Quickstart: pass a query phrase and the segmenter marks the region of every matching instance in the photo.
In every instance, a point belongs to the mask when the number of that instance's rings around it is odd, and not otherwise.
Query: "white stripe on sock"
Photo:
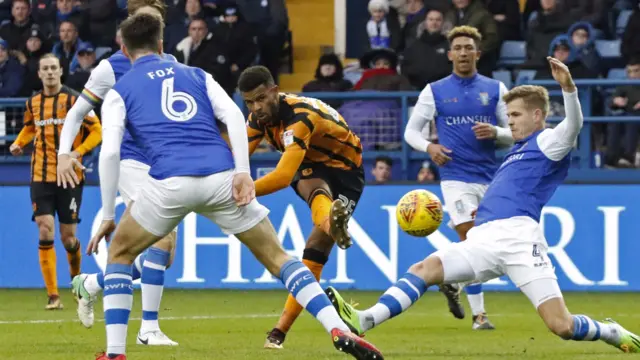
[[[337,328],[343,331],[348,332],[350,331],[346,324],[342,320],[332,306],[327,306],[319,311],[316,317],[321,323],[327,332],[330,333],[332,329]]]
[[[115,279],[127,279],[131,280],[132,278],[133,277],[129,274],[115,273],[110,274],[104,275],[104,281]]]
[[[107,347],[107,354],[125,354],[126,345],[127,325],[123,324],[106,325],[107,339],[109,339]]]
[[[289,289],[290,283],[297,275],[304,271],[308,271],[309,270],[305,267],[301,267],[295,271],[286,279],[284,279],[285,281],[285,286],[288,290]]]
[[[411,300],[406,293],[399,288],[395,286],[389,288],[385,294],[391,296],[399,302],[403,311],[407,309],[407,308],[411,306],[412,302]]]
[[[142,292],[142,311],[151,311],[158,312],[159,308],[160,298],[162,297],[163,289],[163,285],[154,285],[143,283],[141,284]]]
[[[154,263],[147,260],[146,259],[143,265],[145,267],[146,267],[157,270],[161,270],[162,271],[166,270],[166,266]]]
[[[130,310],[132,294],[113,294],[104,296],[103,302],[104,310],[123,309]]]
[[[588,326],[588,330],[587,334],[584,339],[586,341],[590,341],[595,337],[597,330],[596,324],[595,324],[593,320],[588,317],[584,317],[587,321]]]
[[[403,279],[398,280],[405,283],[414,291],[416,295],[420,296],[420,292],[411,282],[406,279],[402,278]]]
[[[309,302],[317,295],[322,293],[322,289],[318,283],[310,283],[300,290],[295,298],[300,305],[306,308]]]

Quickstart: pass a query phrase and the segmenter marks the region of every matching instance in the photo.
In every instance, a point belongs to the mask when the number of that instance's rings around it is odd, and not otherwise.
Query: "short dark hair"
[[[635,55],[631,57],[627,63],[628,66],[640,65],[640,55]]]
[[[386,156],[379,156],[375,158],[374,166],[377,165],[378,162],[382,162],[391,167],[393,165],[393,161],[390,157]]]
[[[128,51],[131,54],[142,50],[159,51],[159,43],[163,35],[163,25],[159,17],[146,13],[139,13],[126,19],[120,26],[122,38],[122,40]]]
[[[238,89],[242,92],[246,92],[251,91],[255,89],[261,85],[270,86],[275,85],[275,82],[270,72],[266,67],[262,66],[253,66],[244,70],[241,74],[238,81]]]

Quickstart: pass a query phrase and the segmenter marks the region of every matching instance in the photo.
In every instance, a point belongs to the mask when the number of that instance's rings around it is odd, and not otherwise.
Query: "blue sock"
[[[582,341],[595,341],[600,339],[601,335],[601,328],[608,325],[604,324],[601,324],[584,315],[573,315],[573,322],[574,326],[573,333],[571,340]]]
[[[292,259],[285,263],[281,268],[279,277],[289,291],[299,304],[303,307],[320,322],[329,333],[336,328],[345,331],[349,331],[348,327],[342,321],[326,295],[310,270],[299,260]]]
[[[383,322],[398,315],[406,310],[418,300],[426,291],[428,287],[423,279],[411,273],[406,273],[391,287],[381,296],[376,304],[363,312],[364,316],[361,317],[363,330],[366,331],[373,327],[378,325]]]
[[[97,273],[97,282],[100,288],[103,289],[104,289],[104,274],[102,272],[98,272],[100,273]]]
[[[112,356],[125,353],[126,345],[127,327],[133,299],[133,290],[131,274],[131,265],[115,264],[108,264],[104,277],[104,282],[103,303],[104,307],[107,341],[107,355]]]
[[[486,312],[484,306],[484,298],[482,290],[482,283],[472,284],[466,286],[465,290],[467,294],[467,298],[473,315],[477,315],[482,314]]]
[[[145,333],[150,331],[159,330],[158,318],[158,314],[164,286],[165,270],[170,258],[170,253],[166,251],[156,248],[150,248],[147,252],[146,257],[143,261],[142,275],[141,279],[142,301],[142,311],[143,309],[142,319],[141,332]]]

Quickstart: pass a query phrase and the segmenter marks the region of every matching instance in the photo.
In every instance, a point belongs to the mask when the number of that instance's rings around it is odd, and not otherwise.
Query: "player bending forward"
[[[111,242],[105,275],[103,296],[108,351],[97,359],[126,359],[125,352],[128,320],[132,304],[132,262],[141,252],[172,231],[187,214],[194,211],[217,224],[225,233],[235,235],[273,275],[278,276],[300,304],[319,320],[329,333],[336,348],[359,359],[382,359],[380,352],[372,345],[353,334],[343,322],[309,269],[284,251],[268,218],[268,210],[255,200],[255,186],[249,174],[248,143],[244,119],[240,110],[213,78],[202,70],[162,59],[162,21],[158,17],[143,12],[126,19],[121,26],[124,54],[132,60],[133,66],[107,94],[103,106],[103,145],[100,157],[100,180],[104,219],[93,240],[115,233]],[[121,145],[125,127],[145,151],[150,163],[149,177],[137,195],[136,201],[125,212],[117,228],[114,223]],[[227,125],[232,151],[220,135],[216,119]]]
[[[266,195],[285,188],[290,185],[303,201],[307,202],[311,210],[314,227],[307,241],[301,260],[311,271],[318,281],[335,242],[344,250],[352,244],[347,229],[347,223],[364,189],[364,172],[362,166],[362,150],[360,139],[351,131],[342,117],[328,105],[316,99],[280,93],[268,69],[261,66],[247,68],[239,77],[239,88],[251,113],[247,122],[247,131],[249,139],[249,153],[253,153],[264,137],[283,154],[275,170],[255,182],[256,196]],[[281,349],[287,333],[303,309],[292,295],[286,301],[284,310],[276,326],[268,334],[264,348]]]
[[[428,152],[433,160],[440,168],[442,195],[452,223],[461,241],[465,241],[469,230],[474,224],[472,213],[476,211],[498,166],[495,155],[496,144],[511,145],[513,141],[508,125],[506,106],[501,97],[507,92],[506,86],[501,82],[478,74],[476,64],[480,56],[479,45],[482,37],[477,29],[469,26],[460,26],[451,30],[447,37],[450,44],[449,57],[453,63],[453,73],[449,76],[426,86],[421,93],[405,131],[405,139],[416,150]],[[472,329],[494,329],[485,312],[481,283],[466,286],[467,297],[472,311]],[[453,285],[443,285],[440,289],[448,299],[450,312],[458,319],[465,318],[464,309],[459,301],[459,292]],[[440,144],[431,143],[422,136],[422,130],[435,120]]]
[[[474,281],[486,281],[506,274],[530,300],[549,329],[565,340],[588,341],[601,340],[626,352],[640,352],[640,338],[609,318],[602,323],[583,315],[571,315],[566,308],[551,261],[547,254],[547,243],[539,223],[542,208],[567,176],[570,162],[570,152],[578,136],[583,120],[577,92],[568,68],[560,60],[548,58],[554,79],[561,85],[565,104],[566,117],[555,129],[545,129],[545,121],[549,107],[548,93],[544,88],[537,86],[518,86],[504,96],[511,129],[515,144],[498,170],[479,206],[474,226],[469,232],[467,241],[453,244],[432,254],[424,260],[411,266],[406,274],[380,298],[377,304],[365,311],[357,311],[343,300],[333,288],[327,288],[327,294],[335,299],[335,304],[343,318],[357,334],[361,334],[406,310],[421,297],[429,286]]]
[[[175,253],[176,232],[174,230],[137,258],[134,263],[133,279],[141,279],[142,319],[136,342],[141,345],[154,345],[177,346],[177,342],[173,341],[159,329],[158,314],[164,286],[165,270],[170,266]],[[131,61],[119,50],[106,60],[101,61],[93,71],[81,96],[68,114],[61,135],[61,145],[59,150],[58,183],[64,186],[74,186],[74,167],[80,165],[69,156],[71,140],[77,132],[82,118],[102,101],[107,93],[123,75],[131,69]],[[120,168],[121,176],[118,185],[118,190],[128,208],[135,199],[135,195],[147,181],[149,169],[149,161],[126,130],[121,145]],[[94,323],[93,304],[98,294],[104,287],[104,273],[82,274],[74,278],[72,283],[73,291],[78,303],[77,312],[82,324],[89,329]],[[129,0],[126,7],[130,15],[141,11],[164,17],[165,5],[157,0]],[[100,237],[88,244],[87,254],[97,253]],[[163,54],[166,58],[176,61],[172,55]]]

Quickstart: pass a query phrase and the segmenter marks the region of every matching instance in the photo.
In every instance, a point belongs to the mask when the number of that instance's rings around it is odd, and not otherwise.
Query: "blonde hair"
[[[461,26],[455,27],[446,35],[450,45],[453,41],[453,40],[459,37],[467,37],[473,39],[478,48],[482,39],[482,35],[480,33],[477,28],[470,26],[463,25],[465,26]]]
[[[503,96],[503,101],[507,104],[518,99],[522,99],[526,107],[531,110],[541,109],[543,113],[543,117],[546,117],[549,111],[549,95],[547,89],[541,86],[527,85],[521,85],[512,89]]]
[[[59,59],[55,54],[51,53],[44,53],[38,60],[38,70],[40,67],[40,62],[44,59],[52,58],[58,60],[58,65],[61,66],[60,60]]]
[[[128,0],[127,5],[127,9],[128,15],[133,15],[137,12],[142,8],[146,7],[150,7],[154,9],[160,13],[164,22],[166,14],[166,6],[164,2],[160,0]]]

